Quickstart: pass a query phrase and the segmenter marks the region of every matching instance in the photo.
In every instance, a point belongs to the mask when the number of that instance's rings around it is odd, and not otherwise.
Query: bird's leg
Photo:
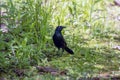
[[[62,56],[63,52],[64,52],[64,48],[62,48],[60,56]]]
[[[62,51],[59,47],[58,49],[57,56],[60,57],[61,57],[63,52],[64,52],[64,49],[62,47]]]
[[[62,48],[62,54],[64,52],[64,48]]]
[[[58,48],[57,55],[58,57],[60,53],[60,48]]]

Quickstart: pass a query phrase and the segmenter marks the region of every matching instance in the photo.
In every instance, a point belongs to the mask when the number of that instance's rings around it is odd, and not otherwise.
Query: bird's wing
[[[64,40],[63,36],[61,36],[62,38],[61,39],[61,43],[64,44],[65,47],[67,45],[65,39]]]
[[[53,40],[56,46],[61,47],[63,47],[67,45],[64,38],[63,38],[62,34],[58,33],[56,33],[55,35],[54,33]]]

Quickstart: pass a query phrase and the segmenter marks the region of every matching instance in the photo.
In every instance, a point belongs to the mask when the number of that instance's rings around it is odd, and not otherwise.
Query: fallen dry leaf
[[[36,67],[39,73],[42,74],[49,73],[56,76],[61,75],[66,75],[67,74],[67,70],[60,70],[56,68],[50,67],[47,66],[47,67],[38,66]]]

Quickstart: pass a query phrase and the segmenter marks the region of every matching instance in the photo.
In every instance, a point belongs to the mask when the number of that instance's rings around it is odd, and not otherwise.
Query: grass
[[[49,1],[45,0],[46,1],[35,0],[37,1],[31,0],[3,0],[0,6],[1,8],[1,23],[3,23],[9,28],[9,32],[4,34],[1,30],[0,33],[0,68],[1,72],[0,76],[5,78],[6,79],[14,79],[16,80],[20,78],[12,71],[15,69],[25,69],[25,74],[27,74],[28,75],[21,78],[27,80],[29,79],[34,80],[32,79],[53,80],[64,80],[68,78],[75,79],[79,79],[80,77],[97,76],[99,73],[104,72],[119,71],[120,65],[119,60],[120,62],[119,56],[120,58],[120,51],[116,50],[115,51],[112,47],[115,45],[120,45],[119,38],[120,31],[115,29],[117,28],[113,26],[118,26],[119,24],[120,23],[115,22],[114,23],[112,19],[108,19],[110,18],[108,12],[108,3],[111,3],[110,2],[102,0],[86,0],[82,1],[76,0],[77,1],[71,0],[73,1],[61,0],[53,0]],[[55,27],[59,25],[62,25],[68,27],[62,31],[69,47],[73,50],[75,54],[72,56],[70,55],[66,52],[63,53],[62,57],[57,57],[57,50],[54,45],[52,40],[52,36],[54,32]],[[51,66],[62,70],[63,69],[67,69],[68,71],[67,76],[53,76],[49,74],[43,75],[39,75],[36,69],[35,70],[35,66]],[[6,73],[2,72],[2,70],[6,72],[8,73]]]

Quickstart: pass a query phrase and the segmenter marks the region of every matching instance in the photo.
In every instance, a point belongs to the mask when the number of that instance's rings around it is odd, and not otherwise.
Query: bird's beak
[[[66,28],[64,25],[62,28]]]

